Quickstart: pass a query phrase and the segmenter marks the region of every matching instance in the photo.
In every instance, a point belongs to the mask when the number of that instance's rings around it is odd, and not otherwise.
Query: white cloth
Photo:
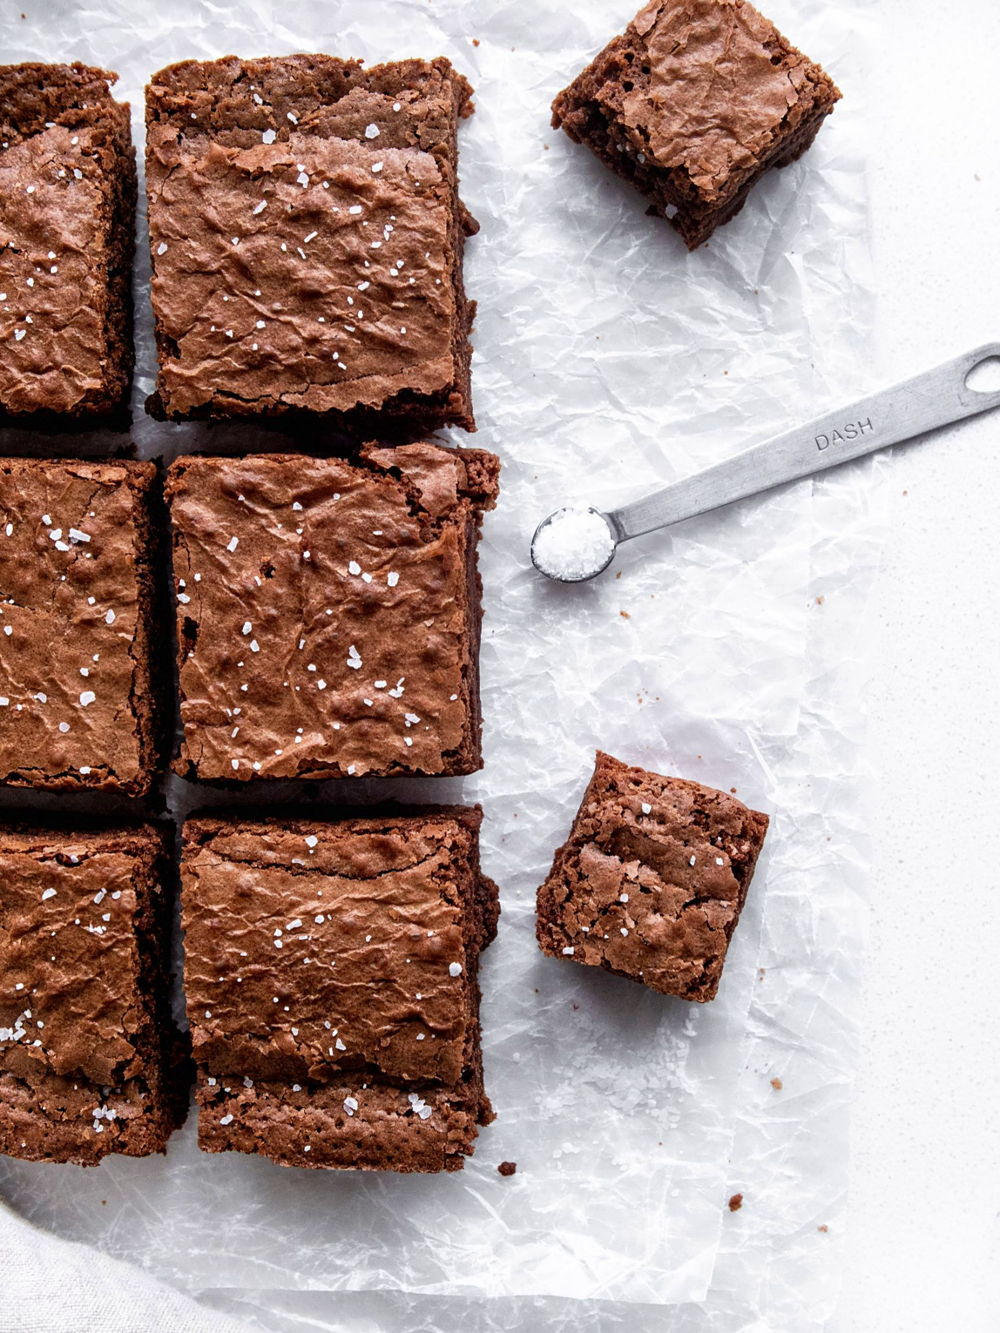
[[[210,1310],[135,1267],[99,1253],[88,1246],[62,1240],[33,1226],[0,1202],[0,1333],[249,1333],[250,1326]]]

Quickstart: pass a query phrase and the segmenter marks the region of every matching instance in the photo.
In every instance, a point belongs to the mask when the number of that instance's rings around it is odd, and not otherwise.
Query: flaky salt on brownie
[[[0,66],[0,347],[0,418],[57,428],[73,425],[124,424],[133,367],[131,332],[131,277],[136,189],[135,153],[131,142],[129,105],[115,101],[108,90],[117,74],[84,65],[27,64]]]
[[[773,25],[745,0],[651,0],[553,103],[552,124],[592,150],[608,166],[652,201],[650,211],[667,217],[693,250],[741,209],[753,184],[772,166],[785,166],[805,152],[841,94],[823,70],[791,45]]]
[[[595,769],[567,841],[556,853],[550,874],[538,893],[537,939],[545,954],[600,967],[669,995],[703,1003],[716,997],[730,939],[737,924],[769,823],[768,816],[748,808],[729,794],[693,782],[651,773],[598,752]]]
[[[139,797],[149,791],[159,765],[161,747],[153,678],[151,642],[154,613],[154,537],[150,504],[157,469],[153,463],[22,459],[0,460],[0,783],[64,791],[100,789]]]
[[[149,824],[129,827],[79,829],[0,828],[0,1152],[23,1159],[93,1165],[111,1152],[137,1156],[163,1151],[171,1131],[185,1119],[188,1091],[182,1043],[169,1015],[168,964],[171,913],[163,882],[169,856],[165,834]]]
[[[498,459],[482,450],[453,450],[428,442],[389,448],[367,446],[356,462],[291,455],[266,455],[243,458],[184,457],[171,467],[167,485],[173,529],[183,741],[180,771],[207,780],[464,774],[482,766],[478,660],[482,598],[476,556],[482,513],[496,500]]]
[[[392,426],[418,434],[450,423],[474,429],[470,390],[468,334],[473,315],[461,278],[464,237],[478,229],[458,197],[457,125],[471,110],[471,87],[444,59],[399,61],[370,68],[322,54],[251,60],[186,61],[158,72],[147,89],[147,180],[159,375],[150,410],[171,419],[307,414],[359,432],[384,434]]]
[[[494,1117],[483,1087],[477,972],[480,953],[495,935],[498,910],[496,886],[479,872],[479,808],[449,807],[332,821],[283,817],[260,821],[199,819],[186,824],[182,865],[186,995],[198,1075],[199,1141],[204,1150],[258,1153],[284,1165],[410,1172],[460,1170],[481,1126]]]

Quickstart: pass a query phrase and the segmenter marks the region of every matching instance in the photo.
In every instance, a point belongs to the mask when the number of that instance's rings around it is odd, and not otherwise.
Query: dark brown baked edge
[[[466,296],[463,273],[465,239],[480,228],[459,197],[457,123],[473,113],[471,84],[442,57],[426,62],[411,60],[384,63],[365,70],[360,60],[346,61],[332,56],[295,56],[244,62],[232,56],[209,62],[184,61],[156,73],[147,87],[146,126],[164,121],[176,124],[179,135],[186,125],[185,112],[170,104],[160,85],[182,84],[188,73],[238,71],[249,78],[267,77],[267,71],[278,66],[299,70],[317,86],[317,67],[329,86],[313,97],[340,99],[354,87],[363,86],[383,93],[404,89],[426,78],[429,71],[444,79],[452,93],[452,104],[446,132],[422,147],[435,158],[450,195],[449,244],[451,279],[456,311],[452,341],[453,381],[432,395],[403,389],[384,400],[378,407],[364,405],[345,411],[316,412],[270,399],[267,404],[218,393],[212,402],[186,412],[173,412],[158,378],[156,390],[146,398],[146,413],[161,421],[205,420],[224,421],[238,418],[277,419],[290,427],[318,424],[359,441],[377,434],[386,440],[409,441],[448,426],[458,426],[471,433],[476,430],[471,393],[471,332],[477,306]],[[161,335],[157,318],[155,331],[160,364],[171,354],[169,340]],[[147,171],[152,161],[147,153]]]
[[[94,1132],[68,1110],[66,1103],[80,1091],[101,1107],[104,1086],[80,1075],[46,1075],[33,1081],[0,1069],[0,1153],[28,1161],[67,1162],[82,1166],[98,1165],[107,1155],[145,1156],[165,1152],[169,1136],[184,1123],[188,1110],[191,1075],[187,1038],[175,1027],[170,1006],[170,943],[173,919],[172,898],[167,886],[172,875],[170,834],[164,828],[150,825],[49,829],[13,825],[0,826],[0,843],[14,835],[24,851],[52,849],[58,837],[89,838],[93,853],[116,852],[131,855],[135,864],[132,880],[137,906],[133,919],[139,962],[137,991],[140,1009],[134,1042],[135,1054],[110,1092],[137,1108],[135,1115],[102,1121],[102,1132]]]
[[[17,426],[57,433],[95,429],[128,430],[131,420],[129,404],[134,365],[132,280],[137,194],[136,154],[131,138],[129,103],[119,103],[110,94],[110,85],[118,79],[114,72],[80,64],[56,65],[28,62],[21,65],[0,66],[0,102],[3,137],[8,140],[29,138],[51,123],[104,129],[100,158],[103,187],[102,215],[107,237],[104,253],[93,261],[106,275],[105,289],[103,354],[106,374],[100,387],[87,393],[71,411],[8,412],[0,403],[0,426]]]
[[[651,201],[649,214],[666,218],[679,233],[690,251],[700,247],[718,227],[737,216],[753,187],[771,167],[783,167],[798,159],[812,144],[824,119],[831,113],[842,94],[821,67],[810,61],[805,66],[808,84],[791,107],[768,148],[749,169],[732,173],[719,197],[708,200],[682,167],[661,168],[648,156],[640,163],[638,154],[623,142],[616,143],[617,122],[605,114],[598,93],[603,86],[622,81],[645,56],[644,42],[630,26],[624,34],[613,39],[565,90],[558,94],[552,104],[551,126],[563,129],[572,140],[589,148],[605,166]],[[800,53],[775,29],[776,48],[785,57]],[[794,110],[802,115],[794,131],[786,128]]]
[[[553,938],[553,930],[558,927],[560,919],[558,890],[571,884],[569,868],[584,840],[580,830],[589,806],[594,803],[614,801],[613,784],[618,776],[633,776],[655,793],[665,786],[679,786],[698,791],[710,802],[720,800],[739,808],[743,816],[748,846],[744,856],[730,856],[739,891],[738,901],[724,928],[725,942],[719,952],[717,965],[704,974],[702,982],[677,997],[697,1003],[706,1003],[716,997],[732,936],[738,924],[769,825],[769,815],[752,809],[729,794],[686,779],[668,777],[626,764],[598,750],[594,769],[577,811],[567,840],[556,850],[549,873],[538,890],[536,902],[536,937],[540,950],[548,956],[591,966],[574,955],[568,958],[563,955],[560,941]],[[630,971],[614,967],[603,958],[598,965],[605,971],[648,986],[647,982]],[[677,995],[673,990],[664,994]]]
[[[458,1084],[450,1086],[424,1081],[403,1085],[391,1083],[369,1070],[346,1074],[337,1083],[301,1082],[296,1093],[287,1084],[269,1080],[251,1080],[249,1086],[236,1075],[218,1075],[215,1087],[207,1084],[212,1069],[199,1066],[197,1085],[199,1147],[208,1152],[238,1151],[266,1157],[280,1165],[312,1168],[431,1173],[460,1170],[473,1151],[479,1128],[496,1118],[485,1090],[481,1041],[479,967],[481,953],[495,938],[500,909],[497,885],[481,872],[479,845],[481,807],[433,806],[366,812],[363,817],[347,811],[336,821],[348,829],[375,829],[409,820],[424,824],[430,819],[447,818],[458,822],[469,838],[461,896],[468,986],[469,1013],[463,1073]],[[343,1109],[343,1098],[364,1081],[387,1094],[426,1094],[434,1100],[436,1114],[445,1121],[443,1133],[422,1132],[410,1115],[389,1116],[390,1132],[382,1133],[362,1116],[355,1121]],[[184,824],[184,843],[209,844],[216,834],[229,832],[236,826],[288,827],[315,822],[313,815],[297,821],[271,815],[261,820],[197,818]],[[276,1112],[277,1127],[269,1118]]]
[[[149,795],[164,761],[170,710],[158,705],[166,692],[163,666],[154,670],[153,633],[158,615],[163,615],[157,572],[164,523],[153,521],[152,509],[160,505],[157,464],[123,460],[106,465],[127,470],[126,484],[132,494],[134,568],[138,589],[136,629],[129,651],[133,666],[128,709],[139,738],[139,770],[135,777],[122,778],[98,764],[91,765],[91,773],[84,775],[75,770],[49,774],[36,767],[25,767],[0,774],[0,785],[66,792],[85,791],[118,792],[137,799]],[[0,458],[0,468],[11,466],[42,469],[56,466],[82,464],[101,470],[101,460],[54,460]]]

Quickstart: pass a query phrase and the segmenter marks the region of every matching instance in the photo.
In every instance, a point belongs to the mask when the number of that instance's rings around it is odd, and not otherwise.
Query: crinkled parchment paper
[[[480,800],[485,807],[484,864],[502,887],[503,922],[482,969],[486,1078],[498,1114],[463,1173],[437,1178],[328,1174],[197,1152],[193,1121],[157,1160],[110,1159],[95,1170],[0,1162],[2,1195],[35,1222],[138,1263],[209,1302],[276,1328],[567,1329],[805,1329],[822,1322],[834,1292],[865,882],[858,695],[866,589],[879,552],[878,465],[863,462],[628,545],[603,579],[570,589],[544,583],[527,565],[528,537],[540,516],[566,501],[608,506],[704,466],[871,384],[866,202],[858,42],[871,8],[867,0],[818,8],[807,0],[774,0],[767,11],[840,80],[847,97],[806,158],[760,184],[739,218],[694,256],[588,153],[547,127],[550,98],[631,15],[630,0],[369,0],[362,4],[105,0],[99,5],[24,0],[5,8],[6,58],[87,59],[118,69],[141,135],[141,85],[171,59],[316,49],[369,60],[446,53],[476,86],[478,111],[461,135],[463,194],[483,229],[467,248],[467,284],[479,304],[474,381],[480,444],[504,459],[502,506],[487,521],[482,560],[487,617],[482,651],[487,768],[468,780],[327,785],[325,796]],[[533,941],[534,892],[567,829],[598,745],[629,761],[721,786],[773,815],[773,826],[715,1004],[691,1007],[595,970],[542,958]],[[200,447],[207,427],[156,425],[137,410],[155,370],[143,298],[135,436],[145,457]],[[173,781],[175,808],[188,809],[200,793]],[[282,447],[250,429],[231,435],[252,447]],[[512,1179],[496,1174],[503,1159],[519,1164]],[[295,799],[287,783],[268,797]]]

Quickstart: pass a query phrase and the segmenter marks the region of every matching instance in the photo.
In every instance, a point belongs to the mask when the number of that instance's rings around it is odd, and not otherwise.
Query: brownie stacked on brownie
[[[483,1087],[479,1029],[478,955],[496,934],[497,888],[479,872],[479,809],[456,807],[327,822],[282,817],[256,822],[198,819],[186,825],[182,867],[187,1003],[198,1075],[199,1141],[204,1150],[255,1152],[286,1165],[412,1172],[457,1171],[492,1112]]]
[[[160,366],[152,412],[174,419],[308,414],[380,435],[394,422],[418,433],[451,423],[474,429],[470,394],[468,333],[473,314],[462,283],[463,238],[477,228],[457,197],[457,121],[471,112],[471,88],[446,60],[398,62],[371,67],[322,55],[297,55],[274,59],[182,62],[155,75],[147,91],[147,167],[153,298]]]
[[[741,209],[752,186],[769,167],[790,164],[807,149],[841,94],[823,70],[791,45],[766,18],[744,0],[651,0],[554,102],[552,124],[589,148],[614,172],[630,182],[652,201],[650,211],[666,216],[693,250]]]
[[[67,831],[0,828],[0,1152],[23,1159],[94,1164],[111,1152],[139,1156],[164,1150],[169,1133],[183,1120],[187,1107],[187,1082],[181,1067],[182,1045],[170,1017],[167,972],[169,902],[162,883],[168,846],[161,831],[147,826]]]
[[[108,89],[116,74],[83,65],[26,64],[0,67],[0,345],[0,418],[54,426],[116,418],[127,406],[133,363],[130,286],[136,189],[135,155],[130,139],[129,105],[115,102]]]
[[[205,780],[467,774],[481,766],[478,658],[481,606],[476,550],[482,513],[495,502],[499,463],[492,454],[421,443],[391,449],[368,446],[355,463],[293,455],[264,455],[239,459],[184,457],[171,467],[167,487],[173,526],[184,771]]]
[[[557,851],[550,874],[538,893],[537,938],[544,953],[603,968],[667,994],[702,1003],[715,998],[729,943],[739,919],[769,821],[728,794],[699,784],[646,772],[599,752],[594,772],[577,813],[568,841]]]
[[[160,758],[151,674],[151,642],[154,595],[150,494],[157,472],[153,463],[0,459],[0,783],[64,791],[103,789],[140,797],[149,791]]]

